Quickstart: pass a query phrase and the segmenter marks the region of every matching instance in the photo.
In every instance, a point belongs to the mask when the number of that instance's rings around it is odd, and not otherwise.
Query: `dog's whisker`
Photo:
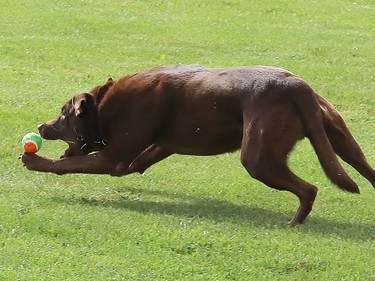
[[[51,128],[56,131],[60,131],[52,125],[51,124]]]

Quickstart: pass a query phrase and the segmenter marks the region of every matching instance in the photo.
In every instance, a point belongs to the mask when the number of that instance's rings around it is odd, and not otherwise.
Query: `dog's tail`
[[[309,85],[301,79],[297,77],[290,77],[288,80],[288,84],[287,88],[293,103],[296,105],[298,111],[301,116],[306,135],[309,139],[317,155],[323,169],[329,179],[340,188],[346,191],[354,193],[359,193],[359,189],[357,185],[349,176],[340,164],[324,128],[321,111],[317,98],[317,95]]]

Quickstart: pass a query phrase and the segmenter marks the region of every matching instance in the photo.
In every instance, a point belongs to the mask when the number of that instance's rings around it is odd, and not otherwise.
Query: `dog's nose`
[[[37,128],[40,134],[41,133],[42,133],[44,126],[44,124],[39,124],[38,126],[37,124]]]

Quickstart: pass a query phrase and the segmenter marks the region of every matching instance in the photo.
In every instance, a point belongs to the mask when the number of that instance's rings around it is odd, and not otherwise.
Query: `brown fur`
[[[40,135],[47,139],[62,139],[70,145],[59,161],[25,153],[21,159],[28,169],[59,174],[78,173],[107,174],[121,176],[136,172],[142,173],[153,164],[173,154],[214,155],[241,149],[241,162],[252,177],[275,189],[290,191],[300,199],[300,206],[290,224],[295,225],[303,222],[310,212],[318,189],[296,176],[287,166],[287,158],[297,141],[305,137],[309,138],[328,177],[339,187],[350,192],[358,193],[359,189],[339,163],[336,154],[360,172],[375,188],[375,171],[367,162],[360,148],[350,133],[339,113],[324,99],[312,90],[309,85],[297,76],[285,70],[271,67],[241,67],[222,69],[211,69],[198,66],[178,66],[174,67],[161,67],[124,77],[117,81],[110,79],[104,85],[95,87],[89,93],[77,94],[65,104],[58,118],[39,126]]]

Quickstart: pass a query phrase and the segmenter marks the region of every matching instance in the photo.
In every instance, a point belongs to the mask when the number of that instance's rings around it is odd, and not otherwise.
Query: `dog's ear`
[[[97,104],[101,103],[100,102],[108,91],[112,86],[114,84],[114,80],[110,77],[105,84],[99,87],[97,91],[96,100],[97,100]]]
[[[96,107],[94,98],[91,94],[85,93],[86,94],[81,94],[74,97],[73,101],[74,111],[76,116],[81,117],[82,117],[90,112]]]

